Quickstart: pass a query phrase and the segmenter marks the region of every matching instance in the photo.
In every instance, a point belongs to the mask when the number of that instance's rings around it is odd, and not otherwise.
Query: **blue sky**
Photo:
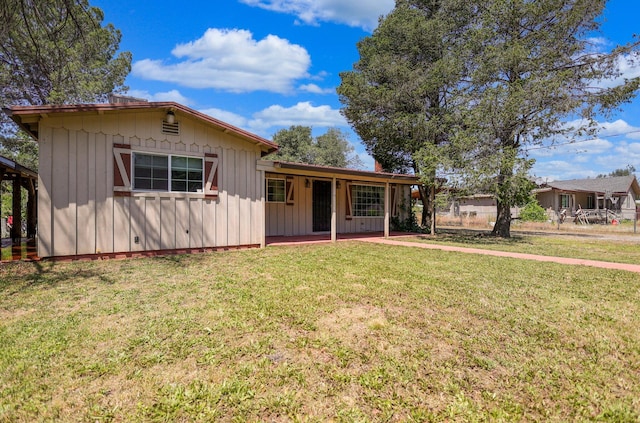
[[[103,9],[106,23],[111,23],[122,32],[121,49],[133,53],[133,69],[126,82],[130,89],[128,94],[154,101],[175,101],[270,139],[277,130],[294,125],[312,126],[317,136],[333,126],[346,132],[367,169],[373,170],[373,159],[367,155],[359,140],[339,112],[341,105],[335,90],[340,83],[339,73],[350,69],[359,57],[355,44],[375,28],[378,16],[388,13],[394,7],[394,0],[202,0],[184,2],[157,0],[140,0],[133,2],[118,0],[90,0],[91,4]],[[536,149],[528,152],[536,161],[532,174],[543,180],[552,180],[590,177],[632,164],[640,173],[640,100],[636,100],[611,117],[600,121],[603,129],[598,138],[551,149]],[[602,50],[609,50],[617,44],[630,41],[634,33],[639,32],[640,1],[636,0],[609,0],[602,32],[593,36]],[[626,77],[640,76],[640,65],[624,59],[619,65]]]

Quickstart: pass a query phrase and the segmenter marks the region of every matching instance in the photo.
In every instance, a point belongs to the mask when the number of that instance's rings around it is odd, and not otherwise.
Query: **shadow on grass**
[[[90,268],[60,263],[41,261],[29,262],[13,263],[0,271],[0,292],[4,291],[6,295],[13,295],[35,287],[47,286],[52,288],[69,281],[73,281],[74,284],[86,280],[96,278],[106,284],[112,284],[116,282],[105,275],[101,269],[90,266]]]
[[[433,242],[440,242],[457,243],[476,246],[497,245],[510,245],[529,244],[525,237],[512,234],[511,238],[502,238],[494,235],[489,231],[483,231],[460,229],[439,229],[435,236],[427,235],[421,235],[417,236],[418,239]]]

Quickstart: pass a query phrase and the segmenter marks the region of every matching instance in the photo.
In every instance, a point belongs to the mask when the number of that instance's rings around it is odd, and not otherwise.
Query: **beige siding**
[[[252,143],[215,129],[193,118],[178,115],[181,134],[177,136],[162,134],[161,127],[163,113],[153,111],[131,112],[44,118],[40,123],[40,167],[38,197],[38,217],[39,255],[43,257],[69,255],[217,247],[261,244],[263,235],[264,209],[261,173],[256,170],[256,162],[261,156],[260,148]],[[159,193],[134,192],[130,197],[113,195],[113,143],[130,144],[133,151],[163,154],[177,154],[201,157],[210,152],[219,154],[218,180],[221,194],[215,199],[204,198],[203,194]]]
[[[293,204],[266,202],[266,236],[293,236],[313,234],[313,182],[314,178],[301,176],[293,176],[294,196]],[[340,186],[336,191],[337,221],[337,233],[380,232],[384,230],[384,217],[356,217],[346,220],[347,211],[346,198],[347,181],[339,180]],[[410,187],[406,186],[400,186],[401,193],[400,198],[404,197],[407,204],[409,203]],[[291,175],[267,173],[266,178],[282,179],[291,178]],[[309,180],[309,187],[306,187],[305,180]],[[361,182],[365,184],[372,184],[369,182]]]

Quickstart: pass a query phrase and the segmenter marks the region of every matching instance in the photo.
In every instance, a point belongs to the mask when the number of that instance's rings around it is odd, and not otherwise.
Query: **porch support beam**
[[[266,215],[267,211],[266,196],[266,174],[264,170],[259,170],[260,175],[259,179],[260,183],[260,194],[261,210],[262,214],[261,221],[262,222],[260,232],[260,248],[266,248],[266,226],[267,222]]]
[[[27,198],[27,234],[26,234],[28,238],[34,238],[36,235],[37,213],[37,194],[34,181],[31,179],[27,179],[26,182],[28,195]]]
[[[337,240],[337,193],[336,184],[337,182],[336,177],[333,177],[331,187],[331,242],[336,242]]]
[[[21,191],[21,186],[22,184],[21,177],[18,173],[13,181],[13,193],[12,197],[13,201],[13,208],[12,212],[13,218],[13,225],[11,229],[11,237],[14,245],[20,245],[21,239],[21,235],[22,221],[21,216],[22,212]]]
[[[389,182],[385,183],[384,206],[384,238],[389,237],[390,214],[390,186]]]

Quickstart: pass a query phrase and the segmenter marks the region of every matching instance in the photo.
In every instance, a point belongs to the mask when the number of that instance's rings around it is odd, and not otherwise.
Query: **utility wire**
[[[556,147],[581,143],[602,139],[612,138],[636,133],[640,133],[640,130],[635,130],[622,133],[614,134],[606,136],[575,141],[570,141],[562,143],[557,143],[552,145],[546,146],[541,146],[533,147],[525,149],[525,151],[539,150],[544,149],[552,149]]]

